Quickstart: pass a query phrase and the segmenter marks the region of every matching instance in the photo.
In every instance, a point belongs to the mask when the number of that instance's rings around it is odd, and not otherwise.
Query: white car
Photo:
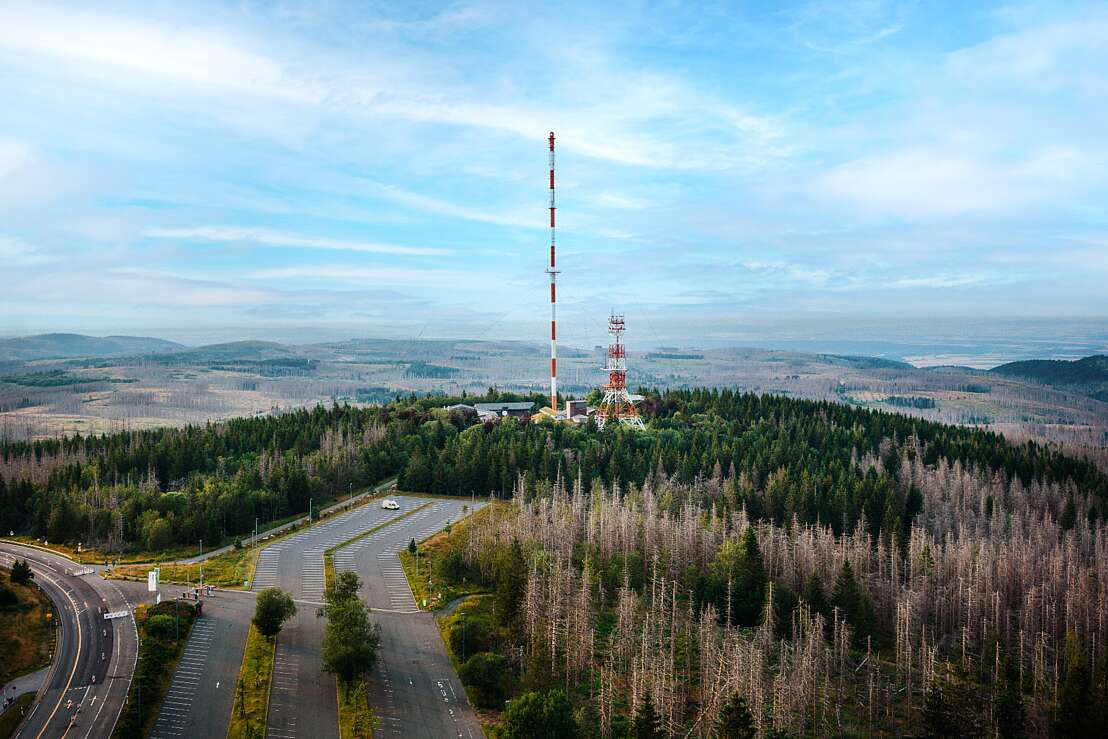
[[[381,506],[382,509],[393,510],[399,510],[400,507],[397,501],[390,499],[386,499],[382,501]]]

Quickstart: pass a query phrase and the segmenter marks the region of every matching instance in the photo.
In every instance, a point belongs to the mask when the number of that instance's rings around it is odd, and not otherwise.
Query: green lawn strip
[[[49,665],[55,648],[57,617],[52,603],[48,597],[35,583],[33,579],[26,585],[10,582],[10,570],[0,569],[0,586],[9,589],[19,601],[13,605],[0,605],[0,643],[4,657],[0,661],[0,685],[13,679]]]
[[[268,706],[275,652],[276,639],[268,640],[251,624],[242,661],[238,683],[235,689],[235,700],[227,735],[228,739],[249,739],[263,735],[267,720]]]
[[[202,563],[189,564],[155,563],[124,565],[102,572],[106,579],[145,580],[149,571],[155,566],[160,567],[160,578],[162,582],[184,584],[199,584],[202,568],[204,583],[230,589],[243,589],[244,581],[250,580],[262,547],[244,547],[212,558]]]
[[[436,575],[432,579],[435,598],[431,599],[428,589],[428,572],[437,573],[437,564],[445,554],[453,550],[464,542],[467,528],[473,525],[481,518],[496,515],[501,506],[489,505],[451,525],[449,530],[437,532],[422,542],[418,542],[418,560],[406,549],[400,552],[400,560],[418,607],[423,609],[426,601],[428,610],[432,610],[461,596],[488,592],[488,588],[476,582],[449,582]]]
[[[150,607],[141,605],[134,610],[140,638],[138,661],[127,699],[112,736],[117,737],[148,736],[153,728],[163,699],[172,680],[179,659],[187,643],[195,617],[195,608],[191,603],[168,600]],[[175,618],[180,615],[180,637],[176,638]]]
[[[377,722],[368,705],[368,698],[366,682],[362,677],[345,686],[341,681],[337,681],[337,697],[339,721],[340,739],[368,739],[372,736],[374,726]]]
[[[0,739],[7,739],[13,735],[21,723],[25,713],[31,706],[34,702],[36,694],[30,691],[19,696],[14,702],[0,717]]]

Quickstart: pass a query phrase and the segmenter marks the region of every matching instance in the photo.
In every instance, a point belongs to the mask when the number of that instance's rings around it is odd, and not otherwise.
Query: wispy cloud
[[[57,262],[58,258],[43,251],[19,239],[8,236],[0,235],[0,262],[8,267],[18,267],[47,264]]]
[[[357,265],[312,265],[257,270],[247,273],[246,278],[256,280],[326,280],[349,284],[361,284],[368,287],[393,286],[451,288],[458,290],[474,290],[489,286],[493,282],[487,275],[458,270],[430,268],[368,267]]]
[[[1090,161],[1075,150],[1063,147],[1050,147],[1016,157],[1000,155],[990,156],[981,151],[959,151],[952,148],[914,148],[878,153],[847,162],[820,176],[814,183],[815,191],[823,197],[849,203],[861,211],[910,218],[945,217],[972,214],[1016,214],[1027,208],[1055,201],[1083,176]]]
[[[211,29],[196,30],[71,9],[63,10],[41,5],[18,5],[0,9],[0,47],[26,53],[46,55],[63,59],[77,65],[95,65],[115,68],[136,78],[167,81],[237,92],[251,92],[298,102],[320,102],[326,90],[311,87],[305,80],[293,80],[291,70],[278,61],[242,47],[228,35]]]
[[[153,228],[146,231],[144,235],[151,238],[224,243],[246,243],[262,246],[333,250],[408,256],[432,256],[449,254],[450,250],[431,247],[414,247],[307,236],[264,229],[230,226],[207,226],[183,228]]]

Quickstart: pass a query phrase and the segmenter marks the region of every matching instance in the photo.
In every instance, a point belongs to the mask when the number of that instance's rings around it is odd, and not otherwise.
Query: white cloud
[[[646,200],[611,191],[605,191],[598,194],[594,199],[595,204],[599,207],[612,208],[624,210],[641,210],[646,209],[650,205]]]
[[[431,268],[427,269],[390,267],[367,267],[355,265],[309,265],[258,270],[245,275],[250,279],[264,280],[279,279],[317,279],[362,284],[368,287],[375,283],[386,283],[388,287],[397,286],[446,288],[454,290],[483,288],[498,284],[494,277],[487,274],[457,270]]]
[[[0,235],[0,264],[10,267],[30,266],[54,262],[58,261],[56,257],[51,256],[17,238]]]
[[[241,47],[237,42],[217,31],[174,27],[79,11],[64,11],[42,6],[0,8],[0,48],[61,58],[77,66],[96,65],[117,69],[134,78],[164,80],[236,92],[251,92],[298,102],[320,102],[325,92],[301,81],[291,85],[289,70],[280,62]]]
[[[541,227],[544,222],[541,215],[529,214],[494,213],[412,192],[395,185],[366,181],[360,181],[368,186],[372,194],[420,210],[480,222],[529,228]]]
[[[113,83],[148,82],[163,90],[165,85],[234,94],[249,94],[311,109],[365,118],[470,127],[509,133],[532,141],[543,140],[552,127],[559,133],[563,145],[594,158],[626,164],[667,169],[710,170],[757,166],[787,154],[780,124],[701,91],[678,76],[640,70],[631,73],[597,54],[588,77],[537,102],[529,96],[497,94],[488,85],[459,83],[473,78],[465,66],[475,61],[460,58],[454,67],[415,45],[401,46],[412,54],[349,59],[325,49],[273,49],[244,36],[209,27],[160,24],[98,13],[59,10],[40,6],[17,6],[0,10],[0,49],[64,60],[79,76],[106,76]],[[461,12],[441,16],[442,27],[474,21],[480,14]],[[256,130],[272,133],[268,115],[255,121]],[[230,116],[241,126],[247,122],[222,109],[215,115]]]
[[[217,225],[213,226],[182,228],[155,228],[146,231],[144,235],[151,238],[219,242],[244,242],[267,246],[337,250],[408,256],[433,256],[450,254],[450,250],[427,247],[414,247],[326,238],[284,233],[267,229]]]
[[[1070,187],[1085,175],[1089,161],[1076,150],[1060,147],[1044,148],[1019,158],[933,146],[901,149],[866,156],[844,163],[816,179],[813,190],[822,197],[847,203],[866,213],[915,219],[980,214],[1019,214],[1022,209],[1062,200]]]

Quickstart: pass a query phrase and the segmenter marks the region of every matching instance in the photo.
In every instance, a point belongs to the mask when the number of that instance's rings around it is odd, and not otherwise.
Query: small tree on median
[[[325,593],[326,605],[318,611],[328,619],[323,640],[323,669],[332,673],[347,685],[370,670],[376,661],[380,638],[378,627],[369,621],[369,609],[357,594],[360,581],[354,572],[344,572],[338,574]]]
[[[269,639],[273,639],[280,631],[284,623],[296,613],[296,606],[290,594],[276,587],[271,587],[261,591],[257,597],[255,614],[253,618],[253,624],[262,635]]]

